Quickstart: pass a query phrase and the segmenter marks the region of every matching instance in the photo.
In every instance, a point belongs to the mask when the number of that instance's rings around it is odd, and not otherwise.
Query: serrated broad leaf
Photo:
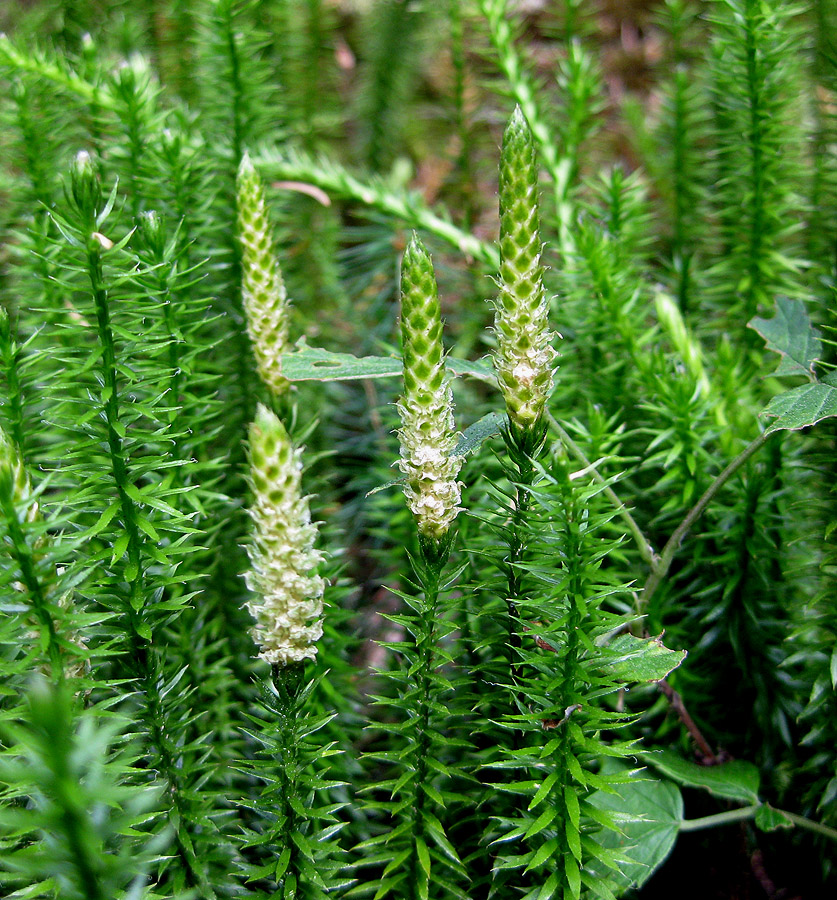
[[[715,766],[702,766],[687,760],[670,751],[661,751],[644,754],[644,761],[663,774],[682,785],[706,789],[716,796],[749,804],[759,802],[759,772],[755,766],[745,761],[733,761]]]
[[[837,387],[820,382],[800,386],[773,397],[761,414],[763,416],[775,417],[768,427],[768,431],[789,430],[797,430],[811,426],[826,418],[837,416]]]
[[[803,301],[779,297],[777,301],[776,315],[772,319],[754,318],[748,325],[765,339],[767,348],[781,355],[781,359],[775,375],[803,375],[814,382],[814,364],[821,358],[822,344],[818,330],[814,328]]]
[[[630,634],[624,634],[618,636],[608,644],[606,649],[615,655],[604,660],[603,667],[609,670],[621,682],[649,682],[661,680],[680,665],[687,656],[687,651],[683,650],[678,651],[669,649],[664,646],[660,637],[640,638]]]

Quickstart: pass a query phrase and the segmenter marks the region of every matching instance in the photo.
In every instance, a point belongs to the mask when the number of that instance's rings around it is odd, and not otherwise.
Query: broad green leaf
[[[687,656],[687,651],[683,650],[677,651],[668,649],[663,645],[661,637],[651,638],[641,638],[628,634],[624,634],[617,637],[606,646],[610,655],[603,662],[603,667],[611,672],[621,682],[648,682],[661,680],[680,665]]]
[[[607,829],[595,834],[596,841],[607,849],[617,851],[628,860],[617,870],[602,871],[601,875],[615,882],[622,891],[632,886],[642,886],[668,856],[677,838],[680,824],[683,819],[683,802],[678,786],[643,774],[628,782],[614,785],[616,795],[597,790],[587,801],[596,808],[615,814],[620,824],[620,830]],[[605,768],[615,772],[624,769],[620,763],[608,762]],[[593,863],[590,868],[596,870],[602,865]]]
[[[446,357],[445,361],[447,368],[457,376],[468,376],[495,386],[497,385],[496,376],[492,365],[488,362],[482,360],[472,361],[451,357]]]
[[[781,828],[788,829],[793,827],[793,823],[782,811],[775,809],[765,802],[759,808],[756,812],[754,820],[757,827],[763,831],[773,831]]]
[[[743,761],[733,761],[714,766],[702,766],[686,760],[669,750],[644,754],[643,759],[657,770],[671,779],[685,786],[703,788],[720,797],[749,804],[758,802],[759,778],[758,769],[750,763]]]
[[[814,363],[821,358],[822,348],[819,332],[813,326],[803,301],[779,297],[777,301],[776,315],[772,319],[754,318],[748,325],[765,339],[767,348],[780,354],[781,359],[775,375],[803,375],[814,382]]]
[[[282,375],[291,381],[327,381],[398,377],[402,376],[402,362],[400,357],[356,357],[350,354],[333,352],[320,348],[304,346],[282,356]],[[465,375],[491,383],[496,383],[494,372],[488,363],[479,361],[475,362],[448,357],[446,361],[447,368],[456,375]]]
[[[464,456],[475,450],[487,439],[500,433],[502,426],[506,420],[506,416],[496,412],[491,412],[480,419],[463,432],[453,452],[452,456]]]
[[[768,431],[787,430],[797,430],[813,425],[826,418],[837,416],[837,388],[825,383],[816,383],[803,385],[773,397],[763,412],[763,416],[776,417],[768,427]]]
[[[292,381],[314,380],[319,381],[347,380],[389,377],[399,377],[402,373],[402,362],[400,358],[392,357],[356,357],[350,354],[331,352],[320,348],[304,347],[282,355],[282,375]]]

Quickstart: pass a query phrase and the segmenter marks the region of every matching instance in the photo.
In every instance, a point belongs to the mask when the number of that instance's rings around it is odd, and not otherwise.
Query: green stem
[[[750,320],[758,311],[759,297],[762,284],[764,198],[765,171],[763,161],[763,125],[765,117],[762,106],[763,82],[763,64],[756,41],[761,6],[758,0],[746,0],[745,6],[747,94],[750,115],[749,146],[751,155],[750,164],[750,188],[747,194],[751,199],[751,218],[748,240],[749,275],[745,300],[745,322]],[[752,331],[746,332],[754,337]]]
[[[837,829],[830,827],[794,813],[782,810],[776,810],[789,819],[793,824],[797,826],[826,837],[837,842]]]
[[[465,104],[465,65],[464,36],[461,0],[448,0],[448,13],[451,47],[451,60],[453,72],[453,91],[454,123],[460,144],[458,158],[456,164],[464,186],[464,207],[462,220],[466,228],[470,228],[475,215],[473,186],[474,181],[471,162],[471,146]]]
[[[294,800],[298,801],[296,784],[292,773],[298,769],[298,695],[303,684],[304,664],[293,664],[286,666],[274,666],[271,679],[276,692],[263,691],[268,707],[276,713],[279,730],[279,754],[276,767],[279,813],[284,823],[282,831],[283,844],[280,853],[287,850],[290,855],[288,866],[279,886],[284,891],[287,875],[293,875],[301,888],[305,883],[293,834],[299,830],[301,822],[296,810]]]
[[[146,142],[143,136],[143,124],[140,109],[141,99],[134,92],[126,101],[120,115],[125,127],[129,156],[127,171],[128,182],[127,187],[127,193],[130,198],[132,217],[136,220],[140,213],[143,193],[140,183],[142,161],[145,155]],[[150,181],[145,185],[146,191],[145,196],[147,201],[151,186],[155,183]]]
[[[692,527],[729,478],[743,466],[767,441],[775,432],[766,430],[750,443],[717,477],[707,489],[674,532],[664,546],[656,565],[652,565],[651,571],[639,599],[640,611],[646,607],[666,576],[681,543]]]
[[[109,894],[103,889],[99,875],[101,859],[96,852],[96,835],[91,833],[90,818],[79,806],[77,795],[78,787],[72,774],[63,763],[67,755],[57,753],[52,756],[58,770],[54,785],[57,802],[61,809],[61,817],[64,832],[67,837],[73,867],[77,870],[85,900],[110,900]]]
[[[583,575],[585,558],[578,526],[578,515],[571,483],[566,479],[565,484],[566,495],[567,565],[569,571],[568,590],[569,613],[565,630],[566,650],[562,665],[561,682],[561,707],[568,711],[574,705],[576,693],[576,681],[579,672],[580,636],[584,623],[579,603],[584,603],[585,587]],[[568,723],[560,726],[561,744],[558,753],[559,765],[557,769],[558,783],[552,793],[561,809],[561,822],[570,823],[566,800],[566,789],[575,790],[569,764],[570,758],[574,756],[572,739]],[[562,856],[572,856],[565,827],[561,830]],[[563,894],[566,899],[572,897],[572,892],[565,883]]]
[[[146,644],[137,631],[142,619],[141,611],[145,604],[144,591],[144,571],[141,552],[142,540],[134,505],[128,493],[135,487],[130,482],[124,447],[120,434],[118,385],[117,381],[115,345],[110,320],[109,302],[103,276],[101,257],[102,250],[96,239],[91,237],[88,241],[87,254],[87,268],[95,307],[101,356],[101,372],[103,383],[103,407],[111,467],[119,501],[122,524],[128,537],[128,565],[124,576],[130,587],[127,613],[133,636],[134,650]]]
[[[682,820],[679,824],[679,831],[684,832],[696,831],[750,819],[754,817],[761,804],[754,805],[696,819]]]
[[[530,490],[534,482],[535,474],[535,467],[532,459],[521,445],[518,435],[511,428],[508,433],[511,441],[517,441],[513,463],[518,471],[510,473],[515,484],[515,492],[508,536],[507,583],[507,594],[505,598],[507,609],[506,621],[508,637],[507,648],[510,673],[514,684],[519,680],[519,651],[522,645],[521,636],[518,629],[518,601],[523,599],[523,580],[520,566],[524,559],[526,550],[526,542],[523,534],[526,525],[531,497]]]
[[[660,561],[652,546],[627,508],[608,484],[606,480],[588,459],[580,448],[550,412],[546,410],[546,417],[551,426],[555,430],[564,446],[584,465],[587,472],[597,483],[603,486],[603,491],[627,526],[635,541],[643,561],[653,567]]]
[[[688,76],[686,71],[675,71],[673,84],[674,116],[673,140],[674,212],[672,247],[671,252],[674,265],[678,275],[677,292],[678,305],[682,314],[686,315],[689,305],[691,251],[686,247],[687,217],[691,214],[690,203],[694,198],[691,182],[694,176],[689,167],[688,150],[687,125],[686,119],[687,111],[686,93],[688,89]]]
[[[243,153],[243,126],[242,111],[244,91],[241,75],[241,66],[234,26],[233,3],[227,3],[225,9],[224,25],[230,71],[233,163],[234,171],[237,172]]]
[[[679,832],[691,832],[751,819],[755,817],[762,804],[754,804],[752,805],[705,817],[684,820],[679,823]],[[774,808],[776,813],[786,818],[796,826],[837,841],[837,830],[797,814]]]
[[[422,544],[422,560],[424,564],[417,572],[424,594],[424,602],[419,618],[419,632],[416,636],[415,647],[418,663],[415,678],[419,699],[415,743],[416,794],[413,812],[411,867],[411,890],[413,900],[420,900],[419,884],[426,877],[420,869],[417,847],[417,838],[424,838],[424,812],[426,793],[424,785],[428,774],[427,760],[431,752],[432,739],[430,718],[432,698],[432,675],[434,658],[436,610],[438,603],[441,572],[447,558],[447,551],[437,552],[437,546]]]
[[[255,392],[252,377],[253,364],[249,340],[246,332],[245,317],[241,292],[242,272],[241,248],[235,234],[235,229],[231,228],[227,232],[231,240],[232,262],[231,268],[232,290],[232,302],[234,313],[234,342],[236,350],[237,377],[240,395],[238,426],[236,430],[239,435],[244,434],[247,424],[252,418]],[[232,183],[232,194],[235,198],[237,173],[244,153],[245,125],[243,113],[245,92],[242,75],[240,53],[236,37],[233,3],[227,3],[224,12],[224,25],[230,71],[230,81],[232,125],[232,159],[229,173]],[[231,468],[238,469],[243,461],[243,441],[233,438],[234,449],[230,460]]]

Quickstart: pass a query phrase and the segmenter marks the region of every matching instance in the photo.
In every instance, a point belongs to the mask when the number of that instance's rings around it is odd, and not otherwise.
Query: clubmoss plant
[[[421,539],[437,543],[443,541],[460,509],[460,486],[457,477],[464,458],[452,454],[457,442],[454,422],[452,393],[445,365],[441,336],[442,326],[436,280],[428,253],[414,233],[402,260],[402,291],[401,324],[403,359],[404,395],[398,403],[402,426],[399,432],[401,448],[399,467],[406,477],[405,494]]]
[[[513,676],[517,668],[516,651],[520,644],[516,604],[522,592],[522,562],[525,552],[523,532],[530,499],[529,489],[535,478],[535,461],[543,451],[546,429],[543,413],[553,382],[553,361],[556,356],[548,326],[549,306],[544,290],[539,226],[537,170],[532,134],[521,110],[517,106],[504,132],[500,164],[500,255],[499,294],[495,302],[494,330],[498,342],[493,361],[509,419],[504,435],[508,452],[507,476],[515,487],[510,501],[511,526],[507,534],[509,553],[506,570],[507,581],[508,635],[507,651]]]
[[[324,580],[315,572],[323,557],[315,547],[317,530],[311,519],[308,499],[301,492],[301,451],[294,448],[281,421],[263,405],[259,405],[249,433],[250,476],[254,499],[250,512],[254,527],[252,543],[248,547],[252,567],[246,577],[247,585],[256,596],[246,604],[256,623],[253,629],[253,637],[259,647],[259,656],[273,666],[281,667],[316,657],[316,641],[322,636],[322,625]]]
[[[265,785],[256,811],[262,820],[257,831],[248,831],[245,849],[264,860],[244,867],[250,878],[267,877],[275,884],[278,897],[325,897],[337,884],[339,850],[331,839],[340,826],[333,814],[341,805],[312,803],[313,796],[341,786],[339,782],[324,779],[322,762],[335,752],[332,745],[319,743],[314,735],[327,724],[331,716],[315,716],[308,707],[317,678],[306,684],[304,663],[317,657],[316,643],[323,634],[323,594],[325,583],[317,570],[324,556],[314,547],[318,528],[311,521],[309,499],[301,494],[301,450],[295,448],[279,418],[260,403],[249,433],[250,484],[254,497],[250,511],[254,532],[248,549],[252,566],[245,579],[254,596],[246,605],[256,622],[251,634],[259,649],[258,656],[271,666],[271,677],[263,680],[259,715],[249,717],[258,729],[253,735],[262,748],[257,759],[246,762],[248,770]],[[320,774],[313,773],[314,762],[319,763]]]
[[[451,790],[454,772],[463,764],[448,757],[464,748],[445,726],[441,712],[454,687],[442,668],[452,660],[442,643],[453,627],[444,621],[440,599],[447,586],[441,578],[453,540],[452,524],[460,509],[460,485],[457,478],[463,459],[452,454],[458,440],[454,428],[452,393],[444,359],[441,316],[435,275],[429,254],[414,233],[403,256],[401,274],[401,323],[404,393],[397,405],[401,416],[399,465],[406,476],[405,494],[418,531],[419,553],[410,557],[416,580],[415,593],[399,592],[408,609],[390,618],[403,630],[403,639],[385,645],[398,652],[400,668],[386,674],[395,692],[381,702],[398,717],[388,729],[397,742],[397,753],[369,754],[386,764],[393,774],[378,787],[390,797],[370,803],[370,811],[389,813],[390,821],[386,830],[360,845],[365,864],[382,868],[377,896],[419,899],[465,896],[460,888],[466,872],[457,852],[445,834],[446,804],[454,799]]]
[[[119,651],[108,671],[111,677],[136,679],[139,690],[137,717],[147,753],[148,769],[167,786],[165,815],[154,822],[160,833],[170,824],[176,836],[176,864],[162,868],[172,885],[192,885],[206,898],[215,897],[214,876],[229,863],[227,842],[218,834],[212,788],[207,779],[212,767],[191,731],[193,716],[172,702],[171,689],[185,674],[170,670],[177,657],[168,658],[169,626],[190,600],[188,587],[203,575],[193,569],[197,556],[185,499],[195,486],[175,483],[170,470],[192,466],[193,460],[178,459],[172,448],[180,446],[165,405],[171,376],[166,360],[170,342],[157,298],[128,247],[131,231],[117,241],[108,236],[118,234],[109,218],[118,197],[115,188],[106,198],[91,155],[81,151],[73,162],[64,209],[52,215],[63,240],[60,252],[71,274],[75,314],[63,327],[74,332],[75,351],[67,358],[75,373],[54,389],[54,414],[63,438],[63,465],[56,481],[67,490],[66,511],[94,542],[78,560],[70,559],[72,569],[89,565],[89,555],[101,554],[99,580],[89,588],[92,602],[111,613],[113,647]],[[142,332],[144,353],[130,355]]]
[[[793,192],[800,161],[799,138],[803,131],[794,123],[801,107],[794,99],[798,91],[798,65],[801,34],[792,21],[793,7],[787,2],[751,0],[727,0],[719,6],[712,50],[712,89],[717,172],[714,180],[722,189],[713,195],[720,220],[722,242],[720,259],[707,275],[716,284],[716,297],[726,308],[723,315],[739,313],[741,322],[746,322],[770,305],[776,292],[799,296],[803,282],[794,256],[799,222],[795,214],[802,204]],[[725,286],[731,282],[736,285],[732,301]],[[734,192],[741,201],[733,202],[729,192]]]

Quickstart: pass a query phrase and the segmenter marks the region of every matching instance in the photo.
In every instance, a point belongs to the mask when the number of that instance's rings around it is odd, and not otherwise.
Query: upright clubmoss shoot
[[[452,393],[445,365],[441,336],[442,326],[437,287],[431,259],[418,237],[414,234],[405,252],[402,263],[401,334],[402,338],[404,394],[397,404],[402,424],[399,434],[401,445],[399,467],[406,477],[405,494],[421,537],[438,543],[444,538],[460,509],[461,487],[457,479],[463,459],[452,454],[458,440],[454,422]]]
[[[281,356],[288,350],[289,334],[289,303],[283,278],[277,260],[262,182],[249,157],[246,153],[239,166],[236,195],[238,235],[241,251],[242,279],[242,301],[246,317],[246,324],[260,377],[277,398],[287,392],[290,383],[281,375]]]
[[[552,364],[556,354],[552,344],[553,336],[548,327],[549,305],[544,291],[538,205],[538,175],[533,137],[522,111],[517,106],[504,133],[501,156],[499,186],[501,259],[498,296],[495,301],[495,329],[497,344],[494,363],[510,422],[522,431],[532,430],[540,421],[547,398],[553,386]]]
[[[301,451],[293,446],[286,430],[277,416],[260,404],[249,433],[250,480],[254,498],[250,513],[254,525],[252,541],[248,549],[251,565],[245,581],[256,597],[245,605],[256,621],[252,633],[259,648],[259,656],[276,667],[315,658],[317,650],[315,643],[322,635],[323,592],[325,583],[316,570],[324,556],[314,547],[318,531],[311,518],[308,498],[301,491]]]

